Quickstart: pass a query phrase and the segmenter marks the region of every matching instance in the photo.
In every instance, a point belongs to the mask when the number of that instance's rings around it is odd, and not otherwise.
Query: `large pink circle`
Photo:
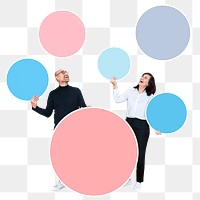
[[[77,52],[82,46],[85,39],[85,29],[83,24],[79,17],[72,13],[68,11],[57,11],[53,13],[52,13],[45,18],[42,23],[40,27],[39,33],[40,41],[44,49],[49,53],[55,56],[60,57],[66,57],[71,55]]]
[[[63,183],[73,190],[86,195],[103,195],[114,191],[124,184],[131,175],[135,166],[137,158],[137,143],[134,134],[128,124],[118,116],[111,112],[100,108],[85,108],[74,112],[63,119],[56,129],[51,142],[50,154],[53,167],[57,175]]]

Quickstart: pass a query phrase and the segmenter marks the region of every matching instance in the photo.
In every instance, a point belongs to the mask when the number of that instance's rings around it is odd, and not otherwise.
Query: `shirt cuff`
[[[33,108],[31,109],[35,111],[36,110],[38,106],[36,106],[36,108],[31,107]]]

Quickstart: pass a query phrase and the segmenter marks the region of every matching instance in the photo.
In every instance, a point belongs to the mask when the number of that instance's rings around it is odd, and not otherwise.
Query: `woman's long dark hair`
[[[146,90],[147,95],[150,96],[150,95],[155,93],[156,91],[155,79],[154,78],[152,74],[147,72],[148,73],[145,73],[141,76],[148,75],[150,76],[150,79],[148,85],[145,90]],[[139,89],[139,83],[138,85],[133,88],[136,88],[138,91]]]

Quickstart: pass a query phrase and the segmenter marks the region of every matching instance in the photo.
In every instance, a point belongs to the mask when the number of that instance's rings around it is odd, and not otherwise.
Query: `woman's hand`
[[[114,89],[118,88],[117,87],[116,77],[112,77],[110,80],[111,84],[112,82],[113,88]]]
[[[156,135],[161,135],[161,133],[158,129],[156,132],[155,130]]]

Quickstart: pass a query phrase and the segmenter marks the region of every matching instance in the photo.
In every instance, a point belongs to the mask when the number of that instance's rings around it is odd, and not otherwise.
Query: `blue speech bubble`
[[[149,103],[146,110],[146,115],[148,122],[153,129],[158,130],[163,133],[171,133],[176,131],[182,127],[186,119],[187,113],[186,107],[183,101],[177,96],[173,94],[169,93],[163,93],[154,97]]]
[[[10,91],[14,96],[22,100],[30,100],[34,95],[39,96],[41,96],[45,91],[48,85],[48,74],[44,66],[39,62],[35,60],[31,59],[23,59],[14,63],[9,70],[7,76],[7,84]]]
[[[109,79],[114,76],[117,78],[115,79],[120,79],[127,75],[130,69],[130,59],[127,53],[123,50],[119,48],[108,48],[101,53],[98,60],[98,68],[101,75],[107,79]]]

